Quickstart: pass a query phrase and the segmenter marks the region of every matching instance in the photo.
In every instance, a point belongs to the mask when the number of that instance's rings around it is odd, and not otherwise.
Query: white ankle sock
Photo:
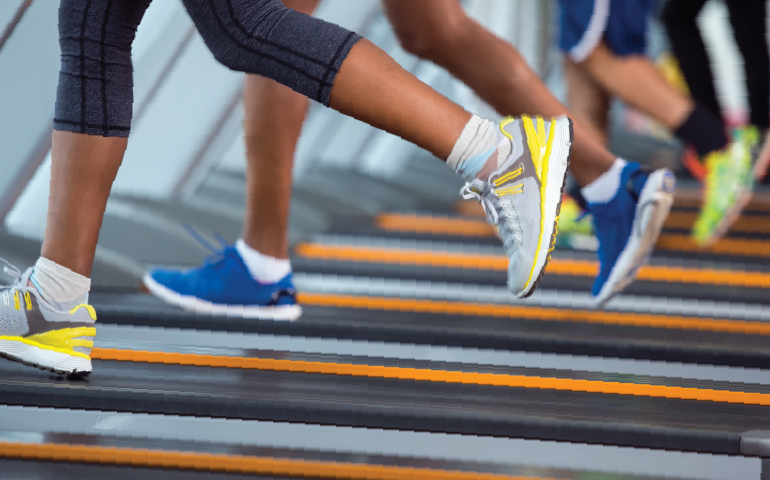
[[[235,246],[237,251],[246,265],[252,278],[256,281],[265,284],[276,283],[292,272],[290,260],[279,259],[262,254],[249,246],[242,239],[238,239]]]
[[[458,139],[446,163],[466,179],[470,181],[484,173],[490,174],[497,169],[498,159],[505,159],[510,155],[512,148],[510,140],[500,133],[498,125],[492,122],[473,115]],[[489,168],[485,168],[489,162],[493,162]]]
[[[617,193],[620,187],[620,180],[623,169],[628,163],[618,157],[609,169],[593,182],[581,189],[582,195],[589,204],[598,204],[607,203],[613,199]]]
[[[35,264],[30,280],[43,298],[58,310],[68,310],[78,305],[88,303],[88,295],[92,281],[86,277],[76,273],[71,270],[41,256]]]

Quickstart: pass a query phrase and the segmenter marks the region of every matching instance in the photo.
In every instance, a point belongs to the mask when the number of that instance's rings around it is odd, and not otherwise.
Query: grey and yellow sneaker
[[[477,179],[466,184],[461,191],[461,196],[466,199],[475,198],[482,204],[489,223],[495,226],[509,259],[508,276],[508,289],[519,298],[526,298],[533,294],[541,280],[555,244],[559,214],[568,171],[573,136],[572,123],[567,117],[552,118],[548,120],[538,117],[532,118],[526,115],[517,118],[509,117],[500,122],[500,131],[512,142],[512,154],[506,158],[498,160],[498,168],[484,179]]]
[[[31,267],[23,274],[16,268],[4,267],[4,271],[17,279],[12,285],[0,289],[0,356],[61,375],[84,377],[91,373],[92,367],[90,355],[96,333],[95,325],[96,315],[92,306],[84,304],[77,306],[70,311],[59,311],[43,299],[35,288],[27,284],[32,271]]]

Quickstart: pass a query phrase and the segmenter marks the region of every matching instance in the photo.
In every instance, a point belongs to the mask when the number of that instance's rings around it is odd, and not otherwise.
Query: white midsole
[[[571,144],[570,129],[570,123],[567,117],[559,117],[552,126],[555,130],[548,172],[545,197],[546,201],[540,247],[536,254],[532,275],[525,289],[517,294],[516,298],[521,298],[527,295],[533,288],[547,260],[556,219],[558,206],[562,197],[562,189],[568,168]]]
[[[295,321],[302,315],[302,308],[298,305],[266,306],[252,306],[216,304],[191,296],[182,295],[160,284],[148,274],[143,277],[144,285],[155,295],[168,303],[178,306],[182,308],[205,314],[282,321]]]
[[[651,174],[642,191],[637,204],[632,232],[611,273],[595,300],[600,307],[634,280],[640,266],[647,262],[670,211],[673,201],[673,185],[669,186],[664,185],[668,178],[673,179],[673,173],[666,169],[659,169]],[[642,235],[635,235],[634,232],[643,232]],[[644,208],[649,204],[650,208]]]
[[[42,368],[53,370],[58,373],[92,372],[92,365],[90,359],[45,349],[19,341],[13,340],[0,340],[0,354],[21,362]]]

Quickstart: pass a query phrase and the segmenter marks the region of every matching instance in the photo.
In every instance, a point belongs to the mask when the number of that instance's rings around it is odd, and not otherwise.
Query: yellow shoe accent
[[[544,229],[547,182],[550,157],[555,136],[555,130],[556,118],[550,118],[551,128],[546,142],[545,125],[544,118],[536,116],[537,126],[537,132],[530,116],[522,115],[521,119],[524,127],[528,145],[537,176],[541,183],[541,222],[537,248],[538,255],[542,244],[542,233]],[[509,116],[502,120],[499,127],[501,131],[509,140],[514,141],[513,137],[503,129],[509,124],[515,121],[515,117]],[[524,290],[529,288],[537,261],[537,256],[533,262],[532,268]],[[514,193],[522,193],[518,191]]]
[[[495,191],[495,195],[498,197],[523,193],[524,184],[519,184],[512,186],[506,187]]]
[[[28,310],[32,310],[32,304],[29,292],[25,292],[24,298],[25,298],[26,309]]]
[[[542,185],[543,179],[543,163],[547,154],[547,147],[545,133],[545,126],[543,118],[539,116],[536,117],[537,125],[537,132],[530,116],[524,115],[522,119],[532,160],[535,166],[537,175]]]
[[[34,335],[25,338],[21,337],[0,336],[0,340],[6,340],[19,342],[39,348],[60,353],[83,358],[90,359],[89,355],[74,350],[75,347],[82,347],[93,348],[93,341],[89,340],[81,340],[76,337],[94,337],[96,334],[96,329],[91,327],[78,327],[80,328],[56,330]]]
[[[70,312],[70,314],[74,314],[78,309],[82,308],[86,308],[89,313],[92,320],[96,321],[97,319],[96,313],[94,308],[90,305],[85,304],[81,304],[73,308]]]
[[[512,180],[521,175],[523,171],[523,166],[520,166],[517,170],[510,172],[494,181],[495,186],[499,186],[504,183],[508,181]]]
[[[14,291],[14,308],[17,310],[21,310],[19,297],[19,293],[18,291]]]
[[[539,175],[541,179],[541,209],[540,230],[536,252],[538,256],[542,244],[546,213],[545,211],[548,174],[553,143],[555,135],[556,118],[550,118],[551,126],[547,142],[545,140],[545,128],[543,118],[538,116],[538,125],[541,136],[537,137],[538,147],[541,153],[539,162],[536,166]],[[529,288],[537,262],[537,256],[535,256],[529,277],[525,286],[525,290]],[[529,143],[534,136],[530,135],[529,129],[532,129],[532,124],[528,117],[524,117],[529,121],[529,127],[527,127],[527,122],[524,123]],[[533,151],[531,145],[529,150]]]

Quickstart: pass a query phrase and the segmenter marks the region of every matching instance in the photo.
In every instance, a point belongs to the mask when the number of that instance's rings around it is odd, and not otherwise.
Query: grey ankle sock
[[[88,303],[88,295],[92,281],[88,278],[76,273],[71,270],[41,256],[35,264],[30,280],[45,301],[49,303],[58,310],[69,310],[80,304]]]

